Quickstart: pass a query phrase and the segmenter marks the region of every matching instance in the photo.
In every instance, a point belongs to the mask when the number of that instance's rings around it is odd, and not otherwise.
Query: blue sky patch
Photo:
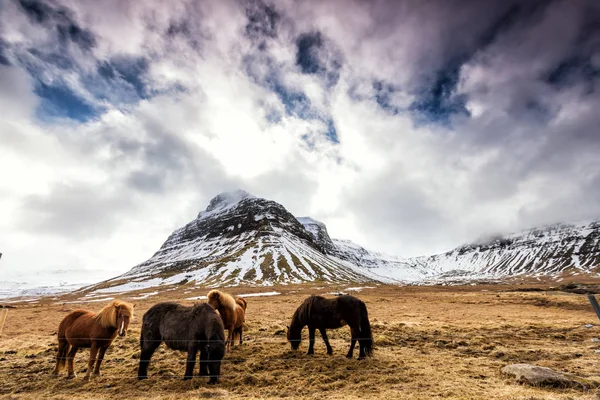
[[[42,100],[37,113],[39,118],[43,120],[58,118],[69,118],[80,122],[84,122],[97,116],[99,112],[93,106],[78,96],[67,87],[63,85],[50,85],[40,82],[38,82],[35,92]]]

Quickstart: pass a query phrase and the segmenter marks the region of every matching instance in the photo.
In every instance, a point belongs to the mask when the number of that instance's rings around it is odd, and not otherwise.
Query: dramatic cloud
[[[297,216],[309,215],[326,223],[333,237],[349,238],[375,250],[410,256],[439,252],[480,237],[549,223],[600,218],[600,6],[588,1],[347,1],[270,1],[254,0],[144,2],[47,0],[7,0],[0,9],[0,246],[3,280],[30,280],[51,284],[61,280],[96,280],[122,272],[151,255],[171,231],[194,217],[219,192],[240,188],[282,203]]]

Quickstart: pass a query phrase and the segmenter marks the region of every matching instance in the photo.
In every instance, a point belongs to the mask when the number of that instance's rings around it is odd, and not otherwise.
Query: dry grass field
[[[84,383],[82,379],[89,354],[89,350],[81,350],[75,359],[76,379],[67,380],[65,371],[59,379],[51,376],[56,348],[56,330],[60,321],[68,312],[81,307],[98,310],[105,302],[77,303],[71,298],[27,304],[23,303],[10,310],[0,340],[0,398],[11,399],[192,399],[217,397],[254,399],[263,398],[307,398],[350,399],[354,398],[451,399],[598,399],[598,389],[581,390],[552,388],[537,388],[520,385],[500,375],[500,368],[511,363],[531,363],[578,375],[592,382],[600,382],[599,355],[600,344],[591,340],[600,335],[597,319],[585,296],[555,291],[517,291],[533,285],[480,285],[447,287],[406,287],[384,286],[363,290],[356,295],[366,302],[374,332],[375,356],[365,361],[349,360],[344,357],[349,345],[349,328],[329,332],[335,355],[327,357],[322,340],[318,334],[314,356],[306,356],[307,343],[303,342],[299,352],[292,351],[285,338],[285,327],[300,301],[310,294],[326,294],[346,287],[287,286],[275,288],[236,288],[229,291],[234,294],[276,290],[282,294],[270,297],[248,297],[247,329],[244,344],[226,355],[223,363],[221,384],[209,386],[205,377],[183,382],[185,355],[160,346],[149,369],[150,380],[136,380],[139,332],[142,313],[157,301],[182,299],[206,294],[207,289],[195,289],[187,293],[174,291],[135,301],[137,313],[126,338],[117,338],[107,353],[101,376]],[[548,288],[538,283],[537,288]]]

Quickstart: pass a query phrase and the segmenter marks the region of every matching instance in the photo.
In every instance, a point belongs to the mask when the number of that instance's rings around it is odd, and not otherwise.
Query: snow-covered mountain
[[[557,275],[568,273],[576,274],[600,272],[600,220],[586,224],[576,225],[559,224],[532,229],[509,235],[496,237],[485,241],[459,247],[447,253],[426,257],[420,257],[410,260],[411,263],[426,268],[437,276],[500,277],[522,275],[540,276]]]
[[[167,285],[201,284],[206,286],[251,285],[267,285],[307,282],[327,282],[348,283],[352,282],[417,283],[450,279],[499,278],[518,275],[549,275],[567,272],[595,272],[600,265],[600,222],[579,226],[559,225],[527,231],[474,244],[463,246],[444,254],[406,259],[370,251],[350,241],[331,239],[324,224],[309,217],[296,218],[278,203],[253,196],[242,190],[220,194],[211,200],[205,211],[200,212],[196,219],[173,232],[161,247],[151,258],[118,277],[84,289],[82,291],[110,292],[135,290]]]
[[[331,240],[327,235],[327,241],[320,240],[281,205],[275,202],[255,197],[243,191],[219,194],[212,199],[205,211],[199,213],[197,218],[173,232],[157,252],[148,260],[122,275],[87,289],[122,291],[164,285],[193,283],[211,286],[246,284],[267,285],[306,282],[365,282],[374,280],[373,274],[364,274],[358,266],[328,255]]]

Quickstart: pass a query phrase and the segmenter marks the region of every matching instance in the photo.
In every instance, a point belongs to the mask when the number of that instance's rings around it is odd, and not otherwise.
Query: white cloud
[[[59,42],[52,26],[36,24],[13,2],[2,18],[0,53],[7,47],[12,66],[0,65],[0,170],[0,221],[3,279],[64,279],[51,270],[89,271],[90,280],[107,278],[151,256],[170,232],[193,218],[216,193],[241,187],[259,196],[277,200],[298,216],[308,215],[326,222],[333,237],[350,238],[372,249],[404,255],[414,255],[442,251],[482,236],[550,222],[594,217],[600,215],[600,195],[589,187],[600,187],[598,96],[598,77],[559,87],[543,80],[570,52],[588,51],[577,43],[583,13],[578,6],[565,6],[516,15],[517,23],[504,22],[484,45],[482,35],[515,5],[459,7],[448,3],[409,7],[407,2],[277,2],[277,35],[246,36],[247,17],[243,2],[124,3],[107,1],[62,3],[73,11],[73,21],[94,35],[95,45],[89,49]],[[450,123],[419,123],[409,105],[433,87],[439,74],[450,71],[460,58],[454,95],[466,95],[465,106],[472,114],[450,116]],[[150,94],[128,104],[113,104],[96,93],[89,77],[98,78],[98,66],[119,59],[146,60],[148,68],[131,78],[127,85],[143,84]],[[71,91],[100,109],[84,123],[67,119],[40,120],[36,114],[40,101],[34,89],[37,81],[64,82]],[[339,79],[335,84],[325,75],[304,74],[296,62],[299,34],[321,32],[325,45],[317,52],[327,72],[338,67]],[[29,50],[46,50],[59,47],[75,66],[67,71]],[[300,92],[311,104],[302,113],[292,108]],[[326,136],[329,120],[334,126],[339,144]],[[106,90],[123,91],[123,87],[106,80]],[[390,87],[387,93],[378,93],[374,81]],[[555,28],[554,39],[546,41],[544,34]],[[598,55],[590,54],[591,66]]]

